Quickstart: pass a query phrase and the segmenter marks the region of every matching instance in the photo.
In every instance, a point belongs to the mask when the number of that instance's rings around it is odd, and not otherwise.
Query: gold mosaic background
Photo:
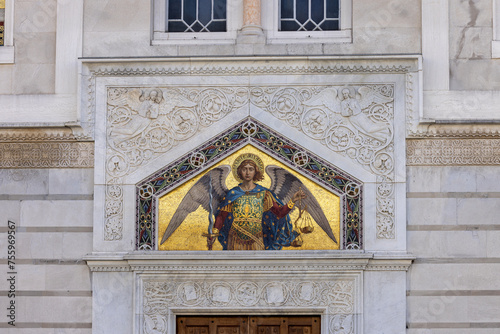
[[[300,179],[317,199],[330,223],[336,239],[339,243],[335,244],[318,225],[314,223],[314,231],[309,234],[302,234],[303,243],[302,247],[288,247],[283,249],[339,249],[340,237],[340,201],[339,197],[315,183],[304,177],[251,145],[248,145],[222,161],[218,165],[232,165],[234,160],[242,153],[251,153],[258,154],[266,166],[271,164],[286,169]],[[201,235],[207,232],[208,224],[208,213],[200,206],[196,211],[191,213],[181,225],[164,244],[159,246],[159,250],[207,250],[207,239]],[[159,199],[159,229],[158,240],[161,240],[170,220],[181,201],[189,190],[204,174],[201,174],[168,193]],[[230,173],[226,181],[226,185],[230,189],[239,184]],[[264,180],[258,183],[269,189],[271,182],[269,177],[266,173]],[[294,209],[290,215],[293,223],[298,215],[298,210]],[[213,246],[213,250],[223,250],[220,244],[217,240]]]

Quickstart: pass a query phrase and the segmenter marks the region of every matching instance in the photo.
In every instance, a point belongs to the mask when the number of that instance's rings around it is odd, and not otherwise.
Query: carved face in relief
[[[349,99],[350,97],[350,91],[346,88],[342,90],[342,94],[344,99]]]

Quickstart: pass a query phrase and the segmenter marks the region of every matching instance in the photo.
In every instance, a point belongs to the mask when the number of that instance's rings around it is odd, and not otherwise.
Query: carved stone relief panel
[[[369,84],[371,85],[327,86],[261,86],[251,87],[237,86],[212,88],[194,87],[174,88],[165,87],[135,88],[109,88],[107,103],[107,174],[105,240],[121,240],[123,220],[122,177],[147,163],[180,143],[193,137],[200,129],[208,126],[248,104],[255,106],[294,127],[322,145],[362,166],[377,177],[377,238],[394,238],[395,233],[394,212],[394,163],[393,148],[394,86],[386,84]]]
[[[409,140],[407,150],[407,163],[409,166],[432,165],[442,166],[479,165],[496,165],[500,164],[500,139],[420,139],[418,140]]]
[[[253,314],[264,311],[268,314],[277,313],[284,309],[305,313],[321,313],[329,333],[333,334],[348,333],[360,333],[361,328],[358,314],[360,305],[357,305],[360,290],[358,274],[353,273],[348,276],[339,275],[328,279],[315,277],[310,279],[291,278],[286,280],[269,278],[263,279],[219,278],[187,279],[180,279],[166,275],[143,275],[139,276],[141,292],[139,333],[156,334],[172,332],[174,319],[176,314],[195,312],[199,314],[206,312],[224,314],[228,312]]]

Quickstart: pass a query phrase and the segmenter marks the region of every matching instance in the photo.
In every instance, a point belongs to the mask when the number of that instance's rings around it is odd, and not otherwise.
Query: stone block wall
[[[150,21],[151,9],[149,0],[135,7],[133,1],[127,1],[124,6],[122,0],[113,0],[107,1],[91,0],[85,2],[83,49],[83,57],[106,57],[187,56],[274,55],[300,55],[397,54],[415,54],[421,52],[421,8],[420,1],[390,0],[360,0],[353,1],[352,15],[353,43],[332,43],[248,44],[230,44],[200,45],[195,43],[180,45],[151,45]]]
[[[1,228],[0,241],[2,277],[0,282],[2,313],[1,331],[8,333],[35,333],[40,334],[65,333],[78,334],[91,333],[92,299],[90,270],[82,258],[92,250],[93,168],[52,168],[18,168],[0,169],[0,210]],[[7,259],[8,245],[8,220],[15,226],[15,257],[10,264]],[[15,301],[15,327],[8,324],[6,319],[7,311],[5,307]],[[8,149],[2,145],[3,154],[8,153]],[[9,291],[13,291],[16,297],[10,296]],[[11,282],[6,280],[15,277]],[[36,156],[30,158],[36,161]]]
[[[467,333],[488,334],[497,332],[500,321],[500,293],[500,281],[497,274],[500,267],[500,228],[498,221],[500,210],[500,166],[493,164],[471,163],[471,158],[481,150],[478,145],[477,151],[470,150],[460,154],[455,153],[455,163],[444,163],[410,164],[407,168],[407,187],[408,251],[417,257],[408,273],[407,323],[410,334],[434,333],[446,334],[451,333],[458,334]],[[441,145],[449,148],[456,147],[471,139],[441,141]],[[496,140],[477,140],[477,144],[487,146]],[[489,158],[493,158],[499,154],[493,151]]]
[[[500,75],[500,68],[498,65],[498,60],[492,59],[491,42],[493,38],[493,32],[492,25],[493,17],[492,0],[475,0],[473,1],[449,1],[450,9],[450,41],[449,45],[450,49],[450,89],[455,90],[496,90],[500,89],[500,83],[497,79]]]

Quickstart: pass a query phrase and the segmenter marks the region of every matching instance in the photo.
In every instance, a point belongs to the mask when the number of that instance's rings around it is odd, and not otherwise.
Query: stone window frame
[[[500,0],[494,0],[493,3],[493,31],[492,52],[492,58],[500,58]]]
[[[152,45],[179,44],[191,44],[195,45],[204,44],[234,44],[237,36],[237,31],[242,25],[243,9],[241,1],[227,1],[227,6],[226,13],[227,17],[226,26],[226,32],[180,32],[170,33],[166,31],[166,12],[167,0],[152,0]]]
[[[4,45],[0,47],[0,64],[14,64],[14,45],[13,41],[14,15],[14,0],[5,0],[5,19],[4,26],[5,30],[4,35]]]
[[[348,43],[352,42],[352,0],[340,0],[340,30],[330,31],[279,31],[279,5],[278,1],[262,1],[262,24],[263,28],[267,33],[267,41],[272,44],[307,43],[315,42],[316,43]]]

